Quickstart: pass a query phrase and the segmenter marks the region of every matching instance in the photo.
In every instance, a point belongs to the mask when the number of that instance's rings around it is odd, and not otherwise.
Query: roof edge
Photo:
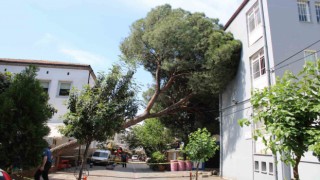
[[[96,76],[91,66],[92,65],[86,64],[75,63],[71,63],[56,61],[42,60],[24,59],[5,58],[0,58],[0,64],[2,63],[9,64],[28,65],[36,65],[46,67],[59,67],[63,68],[80,69],[85,69],[89,71],[89,72],[92,76],[94,80],[96,80]]]
[[[224,27],[223,29],[226,30],[237,16],[240,12],[250,0],[244,0],[235,12],[227,22]]]

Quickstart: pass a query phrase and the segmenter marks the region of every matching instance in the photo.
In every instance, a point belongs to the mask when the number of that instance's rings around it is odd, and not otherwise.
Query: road
[[[89,174],[88,180],[124,180],[129,179],[127,180],[134,179],[155,179],[164,180],[168,179],[181,180],[187,180],[191,178],[189,177],[190,171],[182,171],[170,172],[172,171],[158,172],[152,171],[146,164],[138,162],[127,163],[127,168],[123,168],[122,165],[118,165],[112,170],[108,170],[103,166],[94,166],[93,168],[89,168]],[[49,180],[75,180],[73,172],[63,171],[58,172],[49,174]],[[213,180],[221,180],[220,178],[212,176],[202,178],[202,179]]]

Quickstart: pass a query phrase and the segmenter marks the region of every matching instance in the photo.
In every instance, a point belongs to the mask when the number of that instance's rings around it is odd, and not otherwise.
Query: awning
[[[50,138],[60,138],[65,137],[59,132],[59,128],[62,126],[63,128],[64,124],[62,123],[48,123],[48,127],[50,128],[50,132],[47,137]]]

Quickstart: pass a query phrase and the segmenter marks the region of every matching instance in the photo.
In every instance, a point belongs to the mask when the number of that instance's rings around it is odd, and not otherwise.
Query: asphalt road
[[[127,180],[134,179],[156,179],[163,180],[167,179],[182,180],[186,180],[190,179],[190,171],[177,171],[173,172],[169,171],[160,172],[152,171],[145,163],[137,162],[130,163],[127,164],[127,168],[123,168],[122,165],[117,165],[113,170],[109,170],[104,166],[93,166],[92,168],[88,168],[89,170],[89,175],[87,180],[124,180],[129,179]],[[49,174],[49,180],[74,180],[76,179],[72,170],[66,170],[64,171],[60,171],[53,173]],[[222,179],[212,176],[204,177],[199,179],[215,180]]]

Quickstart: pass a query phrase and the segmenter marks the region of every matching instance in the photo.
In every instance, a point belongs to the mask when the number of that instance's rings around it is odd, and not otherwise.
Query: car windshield
[[[98,157],[106,157],[104,158],[108,157],[108,153],[104,152],[94,152],[93,156]]]

